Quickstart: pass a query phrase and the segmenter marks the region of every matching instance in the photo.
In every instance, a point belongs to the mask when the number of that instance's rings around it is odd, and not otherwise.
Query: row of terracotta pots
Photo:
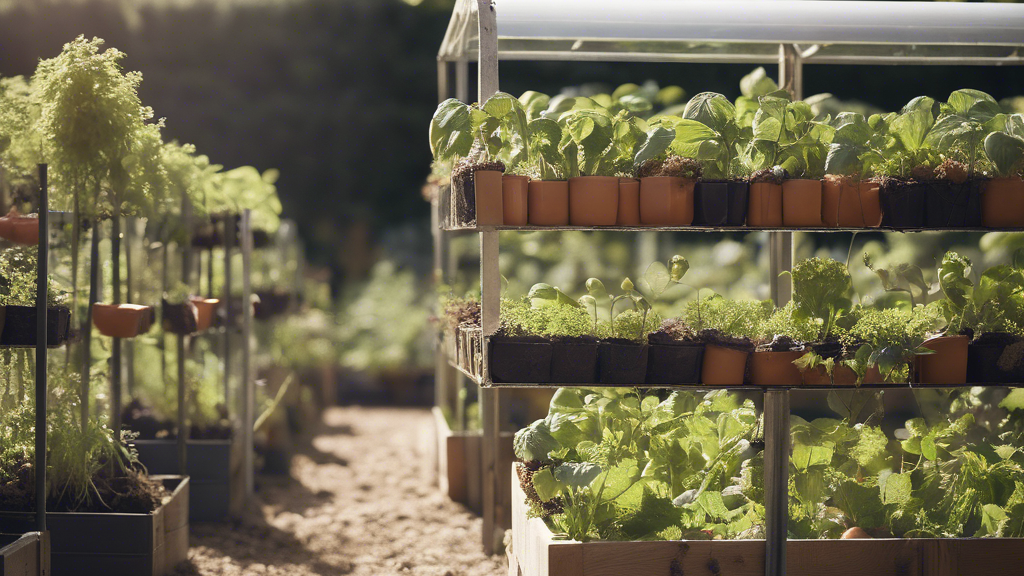
[[[883,225],[883,212],[879,181],[872,180],[828,179],[824,180],[792,179],[779,184],[760,182],[750,183],[745,216],[730,214],[728,220],[706,221],[701,208],[695,219],[695,181],[676,177],[653,177],[640,179],[593,176],[571,178],[567,181],[531,181],[527,176],[505,175],[497,171],[477,171],[475,177],[477,225],[542,226],[686,226],[693,223],[716,225],[744,225],[755,227],[826,227],[871,228]],[[1017,178],[1002,178],[975,182],[980,194],[981,225],[999,228],[1024,226],[1024,180]],[[928,196],[917,199],[922,217],[919,226],[927,227],[924,204]]]
[[[155,319],[154,307],[135,304],[116,304],[94,303],[92,307],[93,324],[101,335],[118,338],[133,338],[149,331]],[[211,327],[220,301],[216,299],[208,299],[191,296],[189,302],[182,307],[186,315],[194,315],[195,322],[190,318],[183,318],[181,322],[183,333],[191,333],[191,328],[195,325],[195,331],[203,331]]]

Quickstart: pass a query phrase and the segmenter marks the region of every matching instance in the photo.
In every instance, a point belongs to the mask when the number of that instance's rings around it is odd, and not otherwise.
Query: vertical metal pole
[[[502,471],[497,471],[497,458],[500,442],[500,398],[497,389],[485,387],[480,390],[480,405],[483,430],[482,454],[483,474],[483,543],[485,552],[492,555],[500,545],[501,535],[497,525],[497,503],[499,480]],[[490,384],[488,338],[496,332],[499,324],[500,275],[499,266],[499,243],[498,232],[491,228],[480,233],[481,318],[483,341],[483,383]],[[491,0],[477,0],[479,19],[478,101],[482,102],[498,91],[498,52],[496,14]]]
[[[461,101],[469,103],[469,62],[463,59],[456,62],[455,69],[456,89],[454,97]]]
[[[133,277],[132,242],[137,222],[134,218],[126,218],[126,225],[124,235],[125,254],[126,266],[126,297],[125,302],[130,303],[135,302],[133,291]],[[125,350],[125,358],[124,360],[125,370],[126,389],[130,399],[134,396],[134,341],[130,340],[126,343]]]
[[[435,287],[445,283],[445,256],[449,239],[447,232],[442,228],[443,224],[440,220],[440,196],[435,196],[431,203],[431,225],[434,247],[433,271]],[[452,373],[443,340],[436,342],[437,348],[435,355],[435,387],[434,402],[435,406],[452,408],[447,401],[450,394]],[[449,97],[450,93],[448,77],[449,63],[444,60],[438,60],[437,65],[438,97],[439,102],[443,101]],[[442,317],[443,310],[437,309],[436,317]]]
[[[222,305],[225,312],[225,322],[223,328],[223,351],[224,363],[223,368],[224,390],[224,402],[230,416],[235,412],[232,408],[230,392],[232,351],[231,346],[231,333],[235,328],[234,319],[231,314],[232,284],[232,249],[236,233],[233,216],[225,215],[223,224],[224,232],[224,280]]]
[[[767,576],[784,576],[786,572],[786,549],[788,530],[788,473],[790,454],[790,432],[789,425],[790,399],[788,390],[769,390],[764,393],[764,424],[765,446],[764,463],[766,526],[766,547],[765,568]]]
[[[177,416],[178,430],[176,443],[179,474],[187,476],[187,445],[189,433],[189,425],[187,415],[187,392],[185,355],[186,353],[185,338],[184,334],[177,334],[176,339],[178,380],[177,385]],[[184,233],[184,240],[181,245],[182,271],[182,281],[185,285],[189,285],[192,261],[192,207],[186,191],[182,191],[182,214]]]
[[[255,396],[254,383],[251,370],[251,336],[252,332],[251,279],[251,255],[253,247],[253,239],[250,220],[251,212],[247,209],[242,212],[241,225],[241,244],[243,271],[242,282],[242,317],[243,321],[242,332],[242,366],[241,370],[242,380],[243,410],[242,425],[246,490],[246,498],[251,498],[254,492],[254,466],[253,429],[255,418]]]
[[[37,261],[36,321],[35,416],[35,453],[36,529],[40,532],[46,532],[46,448],[47,432],[46,423],[47,401],[47,333],[48,255],[48,197],[47,164],[39,164],[40,192],[38,221],[38,231],[39,235]]]
[[[112,354],[110,359],[111,417],[111,426],[116,436],[120,438],[122,426],[121,418],[122,396],[122,339],[115,337],[112,341]],[[112,262],[112,304],[121,304],[121,273],[120,269],[121,219],[119,215],[115,215],[112,219],[111,244]]]

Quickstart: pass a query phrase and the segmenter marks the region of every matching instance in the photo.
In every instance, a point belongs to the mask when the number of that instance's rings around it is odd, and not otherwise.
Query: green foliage
[[[757,339],[766,342],[770,342],[777,336],[783,336],[788,337],[796,342],[813,342],[818,338],[820,327],[816,320],[805,315],[800,314],[797,310],[795,302],[791,301],[784,306],[775,310],[763,321],[757,334]]]
[[[1014,266],[998,265],[985,270],[977,284],[972,279],[972,265],[970,260],[951,251],[944,255],[938,270],[940,288],[946,297],[937,304],[948,324],[950,332],[957,333],[966,328],[971,328],[979,332],[1020,332],[1024,325],[1024,272]]]
[[[931,353],[926,349],[922,349],[921,345],[930,329],[934,328],[937,318],[931,309],[920,306],[911,311],[906,311],[892,308],[864,310],[862,315],[850,330],[850,337],[853,342],[865,342],[858,350],[855,358],[850,362],[857,373],[863,375],[866,367],[876,366],[887,382],[905,382],[909,377],[909,367],[915,355]]]
[[[994,131],[986,136],[983,145],[986,155],[991,162],[996,175],[1000,177],[1020,176],[1024,166],[1024,115],[1018,113],[1006,117],[1004,129],[1000,131]]]
[[[852,307],[852,296],[853,290],[852,279],[846,265],[829,258],[810,258],[797,263],[792,269],[793,289],[793,297],[798,315],[812,320],[820,325],[818,340],[825,340],[835,335],[837,326],[842,318],[849,313]]]
[[[763,501],[748,499],[739,483],[741,471],[749,468],[750,440],[756,431],[758,421],[752,401],[721,391],[705,394],[675,392],[664,398],[621,389],[560,389],[552,399],[549,415],[517,433],[514,443],[517,457],[543,465],[533,476],[533,486],[542,501],[558,500],[563,510],[547,518],[554,530],[581,542],[596,538],[608,540],[678,539],[704,531],[723,538],[756,537],[763,524]]]
[[[829,118],[817,122],[811,107],[804,101],[792,102],[786,95],[772,95],[758,97],[759,106],[752,122],[752,138],[746,152],[746,161],[752,172],[780,165],[793,178],[821,179],[825,172],[825,163],[835,130],[829,123]]]
[[[36,306],[37,251],[35,246],[28,247],[16,246],[0,251],[0,306]],[[66,304],[67,295],[51,277],[48,284],[47,307],[61,306]]]
[[[716,294],[699,298],[686,303],[681,318],[696,331],[715,330],[730,336],[754,338],[759,334],[762,326],[774,309],[770,301],[742,300],[730,300]]]

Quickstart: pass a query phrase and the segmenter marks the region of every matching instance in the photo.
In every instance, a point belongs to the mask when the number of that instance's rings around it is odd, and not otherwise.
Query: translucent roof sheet
[[[1024,5],[995,3],[896,2],[778,0],[494,0],[500,60],[603,60],[777,62],[779,44],[797,44],[806,62],[837,63],[1024,64]],[[440,56],[449,60],[477,58],[478,0],[458,0]]]

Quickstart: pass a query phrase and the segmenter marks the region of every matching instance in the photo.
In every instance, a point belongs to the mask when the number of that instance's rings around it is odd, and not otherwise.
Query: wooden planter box
[[[482,510],[482,431],[452,431],[440,408],[434,406],[433,411],[437,434],[438,480],[442,492],[446,493],[452,501],[463,504],[479,515]],[[503,482],[498,497],[499,514],[496,520],[500,526],[507,528],[511,526],[511,505],[512,485]],[[502,432],[498,462],[498,470],[507,470],[515,458],[512,444],[514,433]]]
[[[164,576],[173,573],[176,566],[187,559],[189,530],[189,478],[180,476],[151,476],[153,480],[161,481],[172,495],[169,502],[150,513],[105,513],[47,512],[47,521],[50,549],[50,560],[53,576]],[[32,522],[30,515],[18,514],[0,518],[2,525],[27,525]]]
[[[241,465],[241,451],[235,448],[234,440],[188,440],[187,445],[187,470],[189,478],[189,516],[193,522],[210,522],[223,520],[232,514],[231,501],[235,492],[244,491],[244,486],[232,483],[232,469]],[[133,442],[138,452],[139,460],[151,474],[169,474],[178,472],[177,442],[173,439],[137,440]]]
[[[50,576],[50,557],[48,535],[38,532],[30,532],[23,534],[0,534],[0,576]]]
[[[525,497],[513,466],[511,477],[512,491],[512,545],[507,552],[510,576],[668,576],[693,575],[764,576],[765,542],[760,540],[614,542],[580,542],[555,539],[543,520],[528,517]],[[787,546],[787,576],[977,576],[1024,574],[1021,561],[1024,556],[1024,539],[874,539],[852,540],[790,540]]]

